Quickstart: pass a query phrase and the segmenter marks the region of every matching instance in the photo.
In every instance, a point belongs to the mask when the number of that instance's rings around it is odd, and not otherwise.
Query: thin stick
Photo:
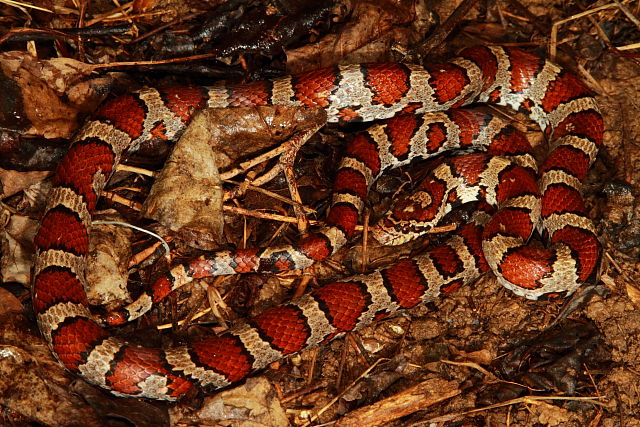
[[[165,250],[165,256],[168,258],[170,255],[170,249],[167,243],[164,238],[153,232],[137,226],[127,223],[119,221],[103,220],[98,220],[96,221],[92,221],[92,225],[100,225],[104,224],[109,225],[117,225],[126,227],[131,228],[136,230],[150,235],[154,237],[160,241]]]
[[[369,227],[370,211],[366,208],[365,213],[363,220],[363,226],[362,245],[361,268],[361,272],[363,273],[365,272],[369,262],[368,251],[368,243]]]
[[[618,7],[625,15],[630,21],[640,29],[640,20],[623,4],[618,0],[614,0],[614,1]]]
[[[144,12],[146,13],[131,14],[121,17],[114,17],[101,19],[101,23],[116,22],[126,20],[128,21],[134,19],[141,18],[145,18],[162,15],[170,14],[172,12],[167,10],[166,11]]]
[[[116,171],[123,171],[130,172],[142,175],[144,176],[155,177],[157,173],[154,171],[149,170],[144,168],[137,167],[124,164],[118,164],[116,168]]]
[[[584,401],[599,406],[606,406],[606,404],[598,401],[606,398],[606,396],[576,397],[561,396],[524,396],[519,398],[513,399],[495,404],[462,412],[442,416],[429,419],[421,420],[420,423],[411,425],[414,426],[423,425],[430,422],[446,422],[459,417],[475,413],[477,413],[512,405],[521,404],[536,404],[542,401],[554,401],[558,400],[565,401]]]
[[[227,205],[223,205],[223,211],[234,214],[248,216],[282,222],[287,223],[298,224],[298,219],[294,217],[283,215],[264,212],[257,211],[239,207]],[[309,220],[310,224],[315,225],[321,223],[316,220]]]
[[[421,43],[413,47],[408,54],[408,59],[412,60],[419,59],[441,44],[446,38],[476,4],[478,0],[463,0],[448,18],[428,38]]]
[[[103,190],[102,197],[117,203],[121,204],[130,208],[136,211],[142,211],[142,204],[138,202],[131,200],[125,198],[117,194],[107,190]]]
[[[305,233],[309,225],[309,221],[304,212],[300,207],[303,205],[298,188],[297,181],[295,178],[295,174],[292,162],[284,167],[284,172],[291,197],[294,202],[293,207],[294,214],[297,220],[297,228],[300,233]]]
[[[616,2],[594,8],[577,14],[562,20],[555,22],[552,27],[549,45],[549,57],[551,61],[555,61],[556,56],[557,52],[557,44],[558,27],[564,24],[598,12],[606,9],[617,8]]]
[[[269,197],[290,205],[294,205],[297,203],[290,199],[281,195],[265,189],[261,187],[258,187],[248,182],[242,183],[232,180],[226,180],[223,182],[227,183],[240,186],[245,186],[247,190],[258,192],[265,195]],[[299,206],[304,212],[308,214],[313,214],[317,211],[304,205]],[[225,193],[224,200],[228,200],[237,196],[230,191]]]
[[[132,44],[136,44],[153,35],[173,26],[174,26],[183,22],[207,13],[203,11],[204,12],[199,12],[188,14],[178,18],[174,21],[168,23],[157,27],[144,34],[137,37],[129,42]]]
[[[145,249],[132,256],[129,262],[128,268],[131,268],[137,265],[147,258],[152,255],[159,246],[163,243],[159,241],[154,243]],[[169,243],[173,240],[173,236],[168,236],[165,238],[165,242]]]
[[[185,324],[187,321],[191,321],[201,317],[211,311],[213,311],[212,310],[211,306],[207,308],[202,310],[198,312],[190,319],[183,319],[176,322],[175,321],[175,325],[181,326]],[[157,325],[156,328],[158,330],[162,330],[169,329],[173,327],[174,327],[174,323],[164,323],[166,324]]]
[[[640,49],[640,42],[636,43],[618,47],[616,47],[617,50],[622,51],[630,50],[635,49]]]
[[[302,131],[295,135],[283,144],[285,150],[281,151],[281,155],[286,155],[286,153],[296,153],[299,149],[311,136],[315,134],[322,125],[318,124],[312,128],[304,131]],[[254,186],[259,186],[263,185],[271,180],[286,166],[286,162],[280,162],[268,172],[259,177],[252,182]]]
[[[293,150],[297,153],[297,149],[307,141],[324,124],[320,124],[310,129],[305,130],[298,133],[285,142],[280,144],[273,149],[250,160],[244,162],[235,168],[224,172],[220,174],[221,180],[227,180],[248,170],[259,164]],[[253,185],[260,185],[254,182]]]
[[[250,216],[258,218],[271,220],[288,223],[297,224],[297,218],[289,216],[257,211],[239,207],[227,205],[223,205],[223,211],[234,214]],[[452,224],[435,227],[425,232],[425,234],[433,234],[447,232],[455,230],[456,226]],[[322,223],[317,220],[309,220],[310,225],[318,225]],[[364,227],[358,224],[355,228],[356,231],[363,231]]]
[[[174,58],[160,60],[138,61],[131,61],[115,62],[104,64],[89,64],[93,70],[108,68],[129,67],[133,67],[149,65],[151,66],[156,65],[178,63],[182,62],[197,61],[195,60],[214,58],[218,56],[216,53],[209,53],[207,54],[194,55],[186,57]]]
[[[0,3],[2,3],[6,4],[10,6],[14,6],[20,8],[24,7],[25,8],[29,8],[49,13],[53,14],[55,12],[51,10],[41,7],[37,6],[27,3],[11,0],[0,0]]]
[[[120,4],[116,2],[117,7],[105,13],[98,15],[91,20],[86,22],[85,26],[89,27],[101,21],[106,18],[110,18],[123,16],[126,17],[126,12],[132,9],[133,5],[133,2],[130,2],[124,5],[120,5]]]
[[[347,387],[330,401],[322,408],[318,412],[312,416],[308,422],[303,425],[306,427],[316,420],[343,396],[354,386],[362,379],[369,375],[370,372],[379,364],[384,361],[390,360],[385,358],[380,358],[366,370]]]

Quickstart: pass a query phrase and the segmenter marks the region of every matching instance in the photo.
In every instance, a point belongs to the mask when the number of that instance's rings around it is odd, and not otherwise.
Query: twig
[[[297,203],[289,198],[265,189],[261,187],[258,187],[248,182],[241,183],[237,181],[230,180],[226,180],[223,182],[235,185],[247,187],[245,189],[261,193],[269,197],[280,201],[287,204],[294,205]],[[316,210],[304,205],[299,206],[305,213],[310,214],[315,214]],[[230,191],[225,191],[224,201],[237,197],[237,194]]]
[[[132,44],[136,44],[142,41],[151,36],[183,22],[199,16],[204,14],[207,12],[197,12],[189,14],[179,17],[175,20],[166,24],[157,27],[144,34],[137,37],[129,42]]]
[[[422,42],[411,48],[407,56],[409,61],[413,61],[418,60],[424,56],[442,43],[453,30],[457,24],[461,22],[471,9],[477,2],[477,0],[463,0],[460,4],[441,26],[436,29],[432,35]]]
[[[98,15],[91,20],[85,23],[86,26],[91,26],[97,23],[101,22],[105,19],[121,16],[123,20],[127,20],[133,27],[134,32],[137,34],[138,30],[134,23],[132,19],[129,18],[127,12],[133,8],[133,1],[125,4],[121,5],[118,0],[112,0],[116,6],[116,8],[105,13]]]
[[[492,379],[497,379],[495,375],[492,373],[488,371],[477,363],[473,362],[461,362],[446,360],[440,360],[440,362],[456,366],[463,366],[475,369],[477,370],[486,376]]]
[[[253,165],[252,166],[277,155],[284,156],[293,154],[295,156],[300,147],[324,125],[322,124],[318,124],[311,128],[297,133],[295,135],[272,151],[256,158],[250,161]],[[282,160],[268,172],[257,178],[251,183],[257,187],[263,185],[271,180],[285,168],[288,159],[284,159],[284,163]],[[228,177],[226,173],[221,174],[221,179],[227,179]],[[275,154],[270,157],[264,157],[273,153]],[[246,167],[244,163],[239,167]]]
[[[297,287],[293,295],[292,294],[292,298],[296,298],[301,296],[305,294],[307,290],[309,282],[315,277],[311,274],[303,274]],[[313,269],[313,265],[308,268]],[[306,268],[305,271],[307,270]]]
[[[119,17],[105,18],[101,20],[102,23],[115,22],[125,20],[130,21],[133,19],[142,18],[146,18],[155,16],[164,15],[171,13],[170,11],[156,11],[154,12],[150,12],[126,15],[126,17]]]
[[[362,379],[369,375],[370,372],[379,364],[384,361],[390,360],[385,358],[380,358],[366,370],[347,387],[341,392],[332,399],[322,408],[318,412],[312,416],[308,422],[303,425],[306,427],[316,420],[343,396],[354,386]]]
[[[223,210],[229,213],[254,217],[287,223],[297,223],[297,218],[276,214],[257,211],[230,205],[223,205]],[[425,234],[433,234],[447,232],[455,230],[456,226],[452,224],[435,227],[425,232]],[[317,220],[309,220],[310,225],[317,225],[322,223]],[[356,231],[363,231],[364,227],[358,224],[355,228]]]
[[[202,54],[185,57],[173,58],[161,60],[137,61],[131,61],[115,62],[103,64],[90,64],[90,66],[93,70],[106,69],[125,67],[135,67],[149,65],[151,66],[156,65],[177,63],[184,62],[197,61],[195,60],[214,58],[218,55],[214,53],[209,53],[207,54]]]
[[[127,223],[119,221],[105,220],[97,220],[92,222],[92,225],[100,225],[104,224],[109,225],[117,225],[126,227],[131,228],[136,230],[150,235],[154,237],[160,241],[165,250],[165,255],[168,259],[170,255],[170,249],[167,242],[162,237],[157,234],[153,232],[137,226]]]
[[[18,1],[10,0],[0,0],[0,3],[2,3],[19,8],[28,8],[37,10],[53,14],[54,12],[52,10],[37,6],[31,4]]]
[[[131,200],[125,198],[111,191],[103,190],[102,195],[104,198],[123,205],[128,207],[136,211],[142,211],[142,204],[138,202]]]
[[[563,396],[524,396],[519,398],[513,399],[495,404],[462,412],[437,417],[429,419],[423,420],[418,424],[413,424],[412,426],[424,425],[426,423],[447,422],[459,417],[471,414],[488,411],[489,410],[519,404],[536,404],[539,402],[550,400],[551,401],[559,400],[570,401],[582,401],[590,403],[594,405],[605,406],[605,403],[597,401],[606,398],[606,396],[578,397]]]
[[[323,381],[316,381],[316,383],[283,397],[280,401],[281,404],[284,404],[301,396],[308,393],[313,392],[321,388],[327,387]]]
[[[457,382],[453,380],[449,381],[437,378],[431,378],[398,393],[362,408],[356,409],[337,421],[335,425],[339,427],[353,426],[364,427],[371,427],[390,424],[395,421],[414,413],[425,410],[439,403],[452,398],[460,394],[461,390]]]
[[[365,209],[365,213],[363,219],[363,227],[362,244],[361,267],[361,272],[365,272],[369,262],[368,251],[368,243],[369,227],[370,211],[367,209]]]
[[[542,34],[546,33],[547,29],[540,23],[540,19],[529,11],[529,9],[516,0],[509,0],[508,2],[515,10],[524,15],[533,26]]]
[[[558,29],[561,25],[604,10],[618,7],[616,3],[614,2],[579,13],[565,19],[555,22],[552,27],[549,45],[549,56],[550,60],[554,62],[556,57],[557,51],[557,47],[558,43],[557,41]]]
[[[623,4],[618,0],[614,0],[614,1],[618,7],[629,20],[640,29],[640,19],[639,19]]]
[[[154,243],[145,249],[137,253],[131,257],[129,261],[128,268],[131,268],[137,265],[147,258],[152,255],[159,246],[163,243],[159,241]],[[170,243],[173,239],[172,235],[165,238],[165,243]]]
[[[617,50],[622,51],[630,50],[635,49],[640,49],[640,42],[636,43],[633,43],[628,45],[617,47],[616,48]]]
[[[276,231],[272,233],[271,237],[269,238],[264,247],[271,247],[271,246],[276,239],[283,231],[288,225],[288,223],[286,222],[282,222],[278,227]],[[246,247],[246,242],[247,241],[243,240],[243,243]]]
[[[223,205],[223,210],[226,212],[241,215],[254,217],[264,219],[282,222],[287,223],[291,223],[296,224],[298,221],[298,219],[294,217],[264,212],[233,206],[227,205]],[[310,224],[315,225],[321,223],[316,220],[309,220]]]
[[[203,316],[212,310],[211,306],[207,308],[197,312],[196,314],[189,319],[183,319],[178,321],[174,323],[168,323],[157,325],[156,328],[158,330],[162,330],[169,329],[175,326],[176,325],[181,326],[188,322],[195,320]]]
[[[310,134],[299,144],[293,145],[292,149],[282,154],[279,161],[282,167],[286,180],[291,198],[294,202],[293,207],[294,214],[297,219],[297,228],[300,233],[305,233],[309,226],[309,222],[304,212],[300,207],[303,205],[298,188],[297,181],[295,177],[294,166],[295,159],[298,151],[301,146],[312,134]]]
[[[143,168],[133,166],[125,164],[118,164],[116,167],[116,171],[123,171],[130,172],[150,177],[154,177],[158,174],[154,171],[153,171]]]

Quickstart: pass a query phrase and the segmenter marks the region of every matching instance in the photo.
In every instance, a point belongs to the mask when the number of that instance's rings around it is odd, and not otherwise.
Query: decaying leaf
[[[32,261],[32,255],[31,242],[35,234],[37,222],[25,216],[17,215],[11,215],[7,224],[4,228],[0,228],[0,238],[2,253],[0,260],[0,279],[4,282],[13,282],[28,285],[30,281],[30,273]]]
[[[24,124],[22,129],[17,129],[22,135],[39,135],[48,138],[69,138],[77,128],[77,117],[80,112],[93,111],[102,98],[95,89],[111,84],[110,77],[101,77],[95,80],[88,80],[87,77],[93,70],[90,65],[68,58],[53,58],[42,62],[31,55],[15,51],[0,53],[0,70],[6,79],[10,77],[13,86],[17,86],[16,96],[22,101],[15,105],[21,106],[20,111],[13,111],[9,114],[0,114],[0,118],[10,121],[10,123],[0,123],[10,129],[15,122],[15,115],[21,116]]]
[[[48,171],[36,171],[24,172],[11,170],[7,170],[0,168],[0,199],[11,196],[19,192],[24,190],[33,184],[41,181],[46,177],[52,173]]]
[[[131,254],[131,242],[133,235],[133,230],[125,226],[114,224],[95,224],[91,227],[89,260],[86,275],[87,283],[91,285],[86,290],[89,302],[94,305],[106,304],[106,309],[113,309],[120,306],[126,302],[130,302],[131,298],[127,290],[128,270],[128,265]],[[113,209],[96,215],[94,220],[101,221],[124,221]]]
[[[5,289],[0,288],[0,351],[0,405],[35,422],[45,425],[69,425],[69,420],[82,420],[83,425],[92,426],[100,425],[98,417],[90,407],[82,403],[81,399],[71,393],[68,388],[71,378],[51,355],[48,348],[29,325],[19,301]]]
[[[175,411],[172,415],[174,422],[188,422],[203,425],[213,424],[219,426],[250,427],[260,426],[283,427],[290,426],[285,412],[281,405],[273,386],[265,378],[250,378],[242,385],[206,398],[198,411],[190,411],[180,414]]]
[[[346,62],[381,61],[385,58],[392,59],[394,45],[405,45],[414,43],[422,37],[433,23],[430,18],[424,2],[407,2],[401,3],[384,0],[385,1],[359,1],[349,4],[354,8],[350,12],[351,18],[338,32],[325,35],[318,42],[305,45],[301,47],[287,50],[288,70],[293,73],[310,70],[336,64],[336,57]]]
[[[222,189],[218,169],[238,160],[261,152],[285,140],[299,130],[307,129],[324,119],[324,112],[295,108],[291,109],[280,107],[263,107],[231,110],[206,110],[197,115],[179,141],[154,184],[144,205],[144,215],[160,222],[171,230],[180,234],[191,246],[207,249],[216,248],[220,239],[223,225],[222,204]]]

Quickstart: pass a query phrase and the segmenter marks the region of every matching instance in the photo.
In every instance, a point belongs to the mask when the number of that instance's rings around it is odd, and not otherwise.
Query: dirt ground
[[[7,425],[166,425],[275,426],[299,425],[374,426],[640,426],[640,207],[635,196],[640,193],[640,62],[640,3],[636,1],[604,2],[567,2],[536,0],[478,2],[356,1],[333,3],[316,17],[325,24],[302,28],[286,43],[281,33],[253,45],[240,38],[209,47],[210,58],[192,58],[189,73],[158,55],[157,47],[175,40],[169,37],[155,45],[142,37],[162,28],[177,39],[204,22],[209,5],[181,0],[134,2],[122,13],[110,3],[95,2],[87,11],[70,2],[44,1],[36,5],[58,11],[56,16],[0,1],[0,63],[2,67],[0,127],[0,229],[2,244],[0,267],[0,420]],[[62,371],[39,335],[30,304],[29,281],[34,234],[51,173],[77,127],[107,94],[94,90],[106,79],[115,91],[143,84],[262,77],[331,63],[413,59],[440,60],[473,43],[517,46],[546,57],[555,52],[555,61],[580,75],[594,92],[604,118],[604,144],[586,182],[584,196],[604,247],[600,283],[567,300],[529,301],[508,293],[490,273],[449,297],[384,320],[325,345],[276,362],[238,386],[171,405],[113,397]],[[203,280],[122,332],[165,344],[184,340],[185,335],[199,333],[176,321],[213,325],[216,330],[333,278],[371,270],[443,237],[434,235],[401,248],[385,249],[368,243],[364,258],[361,238],[326,262],[302,272]],[[295,240],[299,232],[293,224],[237,213],[265,212],[293,217],[291,206],[255,190],[226,202],[224,229],[204,244],[216,248],[216,239],[247,246]],[[329,200],[331,181],[346,128],[321,129],[297,155],[296,178],[304,204],[322,215]],[[129,222],[143,222],[133,208],[142,202],[151,182],[141,175],[118,175],[108,188],[131,203],[126,207],[114,197],[102,207],[115,209]],[[127,27],[123,34],[93,35],[80,44],[76,38],[37,39],[14,30],[22,28],[76,28],[80,9],[86,25]],[[424,173],[418,168],[407,168],[375,184],[371,213],[375,218],[400,186]],[[140,234],[125,231],[118,256],[138,254],[155,242]],[[545,142],[534,124],[508,110],[500,110],[514,119],[540,153],[545,153]],[[132,272],[131,292],[135,292],[163,267],[150,268],[145,260],[135,267],[118,267]],[[221,148],[215,161],[225,171],[233,160],[264,149],[251,139],[243,153]],[[161,147],[145,147],[129,164],[148,169],[160,169],[150,152],[167,151]],[[289,198],[286,181],[278,176],[265,189]],[[255,2],[227,2],[227,13],[256,7]],[[166,58],[203,55],[201,51],[170,51],[167,47]],[[230,124],[251,119],[225,115]],[[95,64],[123,62],[117,69]],[[113,242],[113,231],[105,230],[107,242]],[[167,325],[161,335],[152,325]],[[128,298],[110,289],[113,298]],[[197,314],[213,305],[213,313]],[[40,104],[26,99],[42,97]],[[21,88],[14,93],[10,82]]]

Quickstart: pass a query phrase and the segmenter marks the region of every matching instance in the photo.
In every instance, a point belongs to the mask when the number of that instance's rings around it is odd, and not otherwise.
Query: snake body
[[[35,241],[37,251],[33,275],[33,305],[40,329],[62,366],[117,395],[173,400],[194,392],[200,386],[210,390],[225,387],[280,358],[327,341],[377,319],[440,297],[475,279],[490,268],[506,288],[531,299],[573,293],[580,285],[595,281],[601,248],[582,199],[581,186],[602,142],[603,120],[590,90],[573,74],[522,50],[493,47],[467,48],[449,62],[424,67],[406,64],[363,64],[342,66],[248,84],[201,87],[149,88],[110,99],[81,130],[56,170],[53,187]],[[334,253],[352,236],[369,186],[384,170],[454,148],[481,146],[487,154],[466,154],[443,161],[409,199],[401,201],[375,234],[381,240],[396,243],[436,222],[451,206],[482,197],[499,209],[490,217],[482,211],[444,244],[435,246],[415,258],[403,259],[378,271],[327,284],[314,292],[263,312],[219,336],[213,336],[168,349],[147,347],[116,337],[91,315],[84,289],[91,218],[105,184],[124,153],[150,138],[177,139],[195,112],[201,108],[283,105],[325,108],[329,122],[382,121],[350,142],[336,177],[332,207],[326,226],[290,246],[219,253],[177,267],[154,284],[150,299],[159,300],[185,280],[208,275],[303,268]],[[488,113],[458,108],[476,102],[504,105],[525,113],[537,122],[549,140],[551,149],[537,174],[527,142]],[[545,249],[525,243],[539,222],[549,243]]]

